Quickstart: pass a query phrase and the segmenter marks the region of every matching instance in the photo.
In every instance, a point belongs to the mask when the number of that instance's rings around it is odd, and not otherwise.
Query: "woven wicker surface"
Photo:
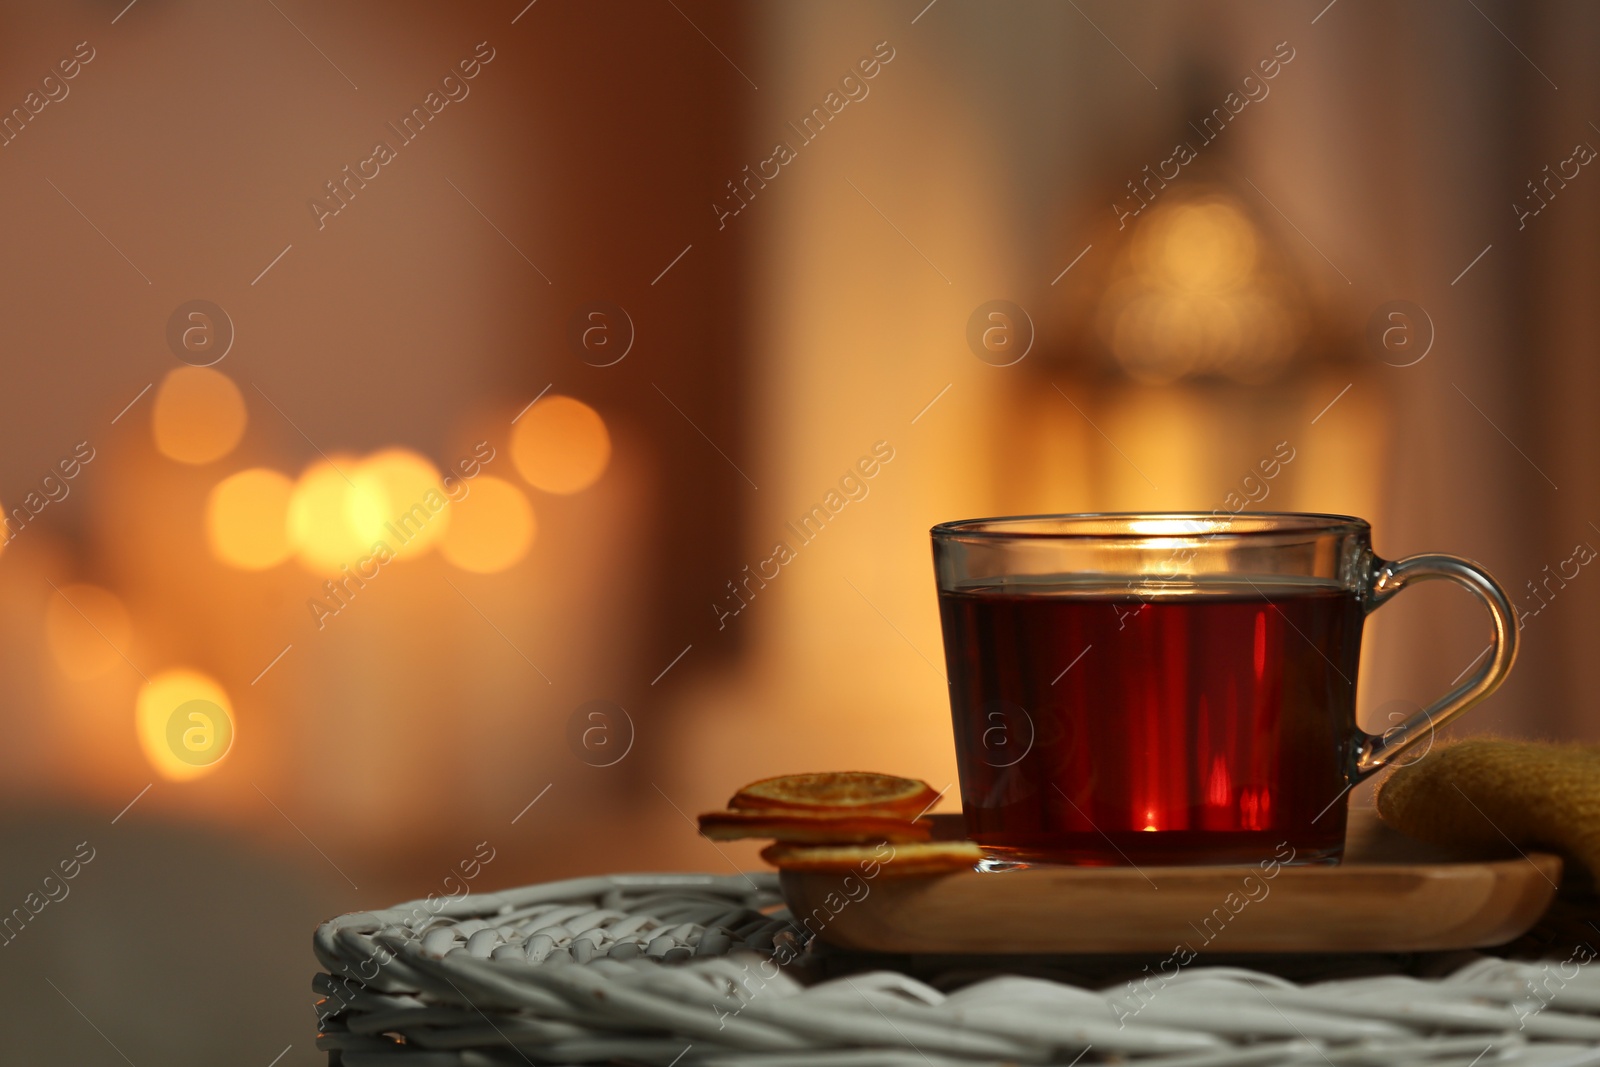
[[[1436,979],[1396,973],[1300,984],[1253,970],[1190,963],[1100,988],[1005,973],[955,985],[925,982],[894,970],[871,970],[825,979],[803,960],[806,934],[787,920],[773,875],[748,876],[626,875],[588,878],[342,916],[319,927],[313,946],[326,971],[314,979],[321,1020],[320,1046],[345,1067],[500,1067],[507,1064],[634,1063],[656,1067],[748,1064],[769,1067],[929,1067],[984,1062],[1056,1064],[1124,1062],[1172,1067],[1260,1064],[1600,1065],[1600,972],[1582,955],[1529,963],[1480,956]]]

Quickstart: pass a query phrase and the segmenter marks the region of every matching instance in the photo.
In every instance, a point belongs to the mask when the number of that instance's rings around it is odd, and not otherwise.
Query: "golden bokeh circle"
[[[267,468],[252,468],[235,473],[213,487],[208,497],[206,512],[206,529],[209,546],[218,560],[240,569],[259,570],[271,567],[285,560],[293,549],[288,532],[288,515],[294,484],[287,476]]]
[[[221,760],[231,748],[233,737],[233,719],[228,711],[213,701],[203,698],[192,698],[177,706],[168,717],[166,731],[166,749],[181,762],[193,766],[206,767]]]
[[[215,369],[185,366],[169,371],[158,390],[153,404],[152,431],[156,448],[170,459],[189,464],[207,464],[226,455],[239,443],[247,424],[248,415],[242,394],[231,378]]]
[[[470,492],[452,507],[454,513],[450,524],[439,544],[440,553],[453,565],[473,573],[495,573],[511,567],[526,555],[536,536],[537,524],[533,509],[524,493],[510,482],[481,474],[469,483]]]
[[[347,495],[347,514],[353,530],[367,548],[381,540],[401,559],[413,558],[426,552],[445,534],[451,518],[449,502],[442,490],[440,472],[430,460],[411,450],[395,446],[372,454],[350,474],[355,490]]]
[[[236,726],[231,702],[222,687],[211,677],[189,668],[173,668],[154,675],[140,689],[135,700],[136,731],[140,747],[153,769],[163,778],[174,781],[190,780],[210,772],[226,755],[235,740]]]
[[[318,460],[309,465],[295,484],[290,498],[287,515],[287,537],[301,562],[312,571],[337,570],[341,565],[352,564],[371,553],[371,541],[363,539],[351,516],[384,509],[382,498],[373,499],[377,488],[370,483],[364,488],[352,477],[359,464],[352,456],[335,455],[326,460]]]
[[[556,395],[538,401],[519,418],[513,430],[510,448],[513,463],[521,476],[534,487],[555,494],[572,494],[588,488],[604,473],[611,455],[610,436],[603,419],[592,407],[572,397]]]

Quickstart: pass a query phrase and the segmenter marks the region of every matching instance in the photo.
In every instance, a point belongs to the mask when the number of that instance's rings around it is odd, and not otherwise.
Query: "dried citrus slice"
[[[871,845],[806,845],[778,842],[760,852],[763,859],[784,871],[807,872],[861,872],[871,878],[880,872],[868,870],[874,864],[881,865],[883,875],[893,877],[926,876],[970,869],[985,856],[976,843],[969,841],[933,841]]]
[[[826,772],[780,776],[761,780],[745,786],[729,801],[729,807],[741,810],[833,810],[895,812],[910,818],[920,815],[941,796],[924,781],[876,773],[852,771],[848,772]]]
[[[706,813],[698,817],[701,835],[714,840],[732,840],[750,838],[764,838],[787,842],[819,843],[894,842],[927,841],[931,835],[931,825],[889,812],[874,812],[774,810],[770,811],[727,811]]]

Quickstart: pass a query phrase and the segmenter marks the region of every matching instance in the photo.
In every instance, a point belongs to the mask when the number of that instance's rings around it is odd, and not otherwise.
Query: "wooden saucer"
[[[963,871],[935,876],[863,879],[861,874],[784,871],[781,887],[795,919],[833,945],[856,950],[901,953],[1061,954],[1189,951],[1199,953],[1424,951],[1483,947],[1511,941],[1532,927],[1554,898],[1562,869],[1562,859],[1549,853],[1471,855],[1417,843],[1382,824],[1372,809],[1351,809],[1345,860],[1338,866],[1281,867],[1269,880],[1256,867],[1040,867],[993,873]]]

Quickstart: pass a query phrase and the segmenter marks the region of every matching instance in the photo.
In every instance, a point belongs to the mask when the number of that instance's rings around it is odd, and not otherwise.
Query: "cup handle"
[[[1391,763],[1397,756],[1431,736],[1436,727],[1443,726],[1492,693],[1507,677],[1518,651],[1518,630],[1514,611],[1504,591],[1490,575],[1468,559],[1445,554],[1418,554],[1393,562],[1372,557],[1364,592],[1368,613],[1377,609],[1410,583],[1441,578],[1453,581],[1472,591],[1490,611],[1494,631],[1488,659],[1467,682],[1379,736],[1358,731],[1358,750],[1352,782],[1359,782]]]

